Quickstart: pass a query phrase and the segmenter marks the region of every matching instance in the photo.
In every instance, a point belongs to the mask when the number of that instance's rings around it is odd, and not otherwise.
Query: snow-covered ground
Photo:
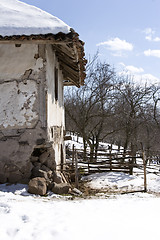
[[[159,222],[160,202],[160,177],[152,173],[147,174],[147,181],[148,193],[136,192],[137,193],[120,194],[127,191],[132,191],[143,190],[143,175],[136,175],[131,176],[124,173],[108,172],[110,173],[99,173],[91,175],[85,178],[86,185],[93,189],[97,189],[103,191],[95,196],[85,199],[82,196],[74,198],[70,196],[60,196],[50,193],[44,197],[32,195],[27,192],[27,185],[10,185],[0,184],[0,239],[5,240],[83,240],[129,240],[138,240],[142,239],[147,240],[160,240]]]
[[[122,193],[134,191],[140,191],[144,190],[144,180],[143,175],[135,176],[137,175],[131,175],[120,172],[110,172],[106,173],[99,173],[93,174],[83,178],[84,182],[85,180],[87,185],[93,189],[97,189],[110,193]],[[156,193],[156,194],[160,193],[160,176],[158,176],[152,173],[148,174],[147,175],[147,191],[149,192]]]
[[[160,197],[159,199],[160,185],[160,178],[153,175],[148,187],[158,194],[141,193],[123,194],[105,194],[98,197],[93,197],[90,199],[76,198],[73,200],[67,196],[59,196],[50,193],[47,197],[42,197],[28,194],[26,185],[16,184],[18,185],[0,185],[0,239],[5,240],[9,240],[13,239],[18,240],[71,240],[75,239],[78,240],[86,239],[97,240],[101,239],[118,240],[138,240],[142,239],[149,240],[159,240],[160,236],[159,227]],[[105,187],[106,185],[115,188],[128,187],[128,189],[136,189],[141,186],[142,187],[143,179],[135,176],[133,177],[126,174],[114,173],[109,173],[90,176],[90,184],[95,188]]]

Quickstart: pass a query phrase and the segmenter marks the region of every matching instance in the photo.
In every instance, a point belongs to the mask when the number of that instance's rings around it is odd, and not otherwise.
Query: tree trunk
[[[95,163],[97,161],[98,151],[99,143],[99,139],[97,135],[96,137],[95,150]]]
[[[94,137],[93,135],[91,141],[88,141],[88,143],[90,147],[90,162],[93,162],[94,152],[95,145],[94,144]]]
[[[87,159],[87,155],[86,157],[87,151],[87,146],[85,138],[83,138],[83,149],[84,147],[83,156],[83,160],[86,161]]]

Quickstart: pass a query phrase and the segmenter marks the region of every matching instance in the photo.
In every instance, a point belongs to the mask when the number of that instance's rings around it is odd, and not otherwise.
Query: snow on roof
[[[38,8],[24,3],[17,0],[0,0],[0,35],[4,37],[4,36],[23,35],[30,35],[47,34],[51,33],[52,34],[56,34],[60,32],[66,34],[70,33],[70,27],[62,21],[56,17]]]

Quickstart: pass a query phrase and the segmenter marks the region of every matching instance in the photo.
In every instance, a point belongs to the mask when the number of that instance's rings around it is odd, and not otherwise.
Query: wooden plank
[[[87,172],[83,174],[86,175],[97,173],[101,173],[105,171],[103,170],[95,170],[97,171],[90,169],[90,173],[87,173]],[[112,172],[123,172],[129,174],[129,171],[127,170],[114,170],[113,168]],[[110,172],[110,170],[106,170],[105,172]]]
[[[143,150],[142,156],[143,160],[143,164],[144,170],[143,168],[144,172],[144,191],[147,192],[147,183],[146,170],[146,157],[144,152]]]
[[[77,157],[77,153],[75,150],[75,186],[78,190],[79,186],[78,175],[78,166]]]
[[[75,155],[75,148],[73,143],[72,150],[72,169],[74,169],[74,165]]]
[[[64,141],[71,140],[72,140],[72,137],[70,136],[64,136]]]
[[[106,160],[108,161],[98,162],[92,162],[84,161],[86,162],[80,161],[77,162],[80,164],[84,164],[88,165],[88,163],[91,165],[96,165],[94,166],[101,165],[110,165],[110,160]],[[115,165],[128,166],[128,168],[131,164],[132,163],[126,162],[118,162],[120,161],[114,162],[112,161],[113,168],[114,166]],[[142,165],[132,164],[133,167],[134,166],[144,166]]]
[[[51,40],[46,39],[42,40],[44,39],[40,40],[36,39],[30,39],[26,40],[28,39],[20,40],[13,40],[15,39],[5,40],[3,39],[2,41],[0,38],[0,44],[55,44],[53,45],[57,44],[61,44],[65,46],[69,41],[65,42],[64,40],[64,42],[61,40],[55,40],[51,39]]]
[[[56,44],[54,45],[53,46],[53,50],[56,50],[59,54],[61,52],[71,59],[75,61],[76,60],[75,57],[75,53],[71,45],[67,44],[63,45],[65,44],[61,45],[62,44]]]

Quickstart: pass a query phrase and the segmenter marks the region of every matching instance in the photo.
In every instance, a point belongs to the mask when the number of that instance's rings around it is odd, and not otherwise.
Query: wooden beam
[[[74,70],[71,66],[66,64],[62,62],[60,62],[60,67],[62,70],[63,72],[63,69],[66,73],[67,74],[69,75],[72,80],[72,78],[75,79],[79,79],[79,71],[78,70]]]
[[[64,78],[65,79],[70,81],[74,84],[72,85],[77,85],[75,86],[79,87],[79,77],[77,76],[65,67],[64,68],[61,64],[60,67],[62,71]]]
[[[61,54],[57,52],[56,51],[56,55],[60,63],[67,66],[73,70],[73,71],[78,72],[79,71],[78,64],[79,63],[74,62],[65,55],[63,57],[63,54]]]
[[[14,40],[10,39],[12,40],[5,40],[1,39],[3,40],[0,39],[0,44],[49,44],[56,45],[60,45],[60,44],[65,46],[68,42],[57,40],[59,41],[55,40],[52,39],[52,40],[45,39],[47,40],[43,39],[45,40],[32,39],[16,40],[12,39]]]
[[[70,58],[74,61],[75,61],[75,53],[72,47],[70,45],[72,44],[67,44],[67,43],[64,45],[59,44],[53,45],[53,49],[59,53],[61,53],[66,54],[64,55]]]

